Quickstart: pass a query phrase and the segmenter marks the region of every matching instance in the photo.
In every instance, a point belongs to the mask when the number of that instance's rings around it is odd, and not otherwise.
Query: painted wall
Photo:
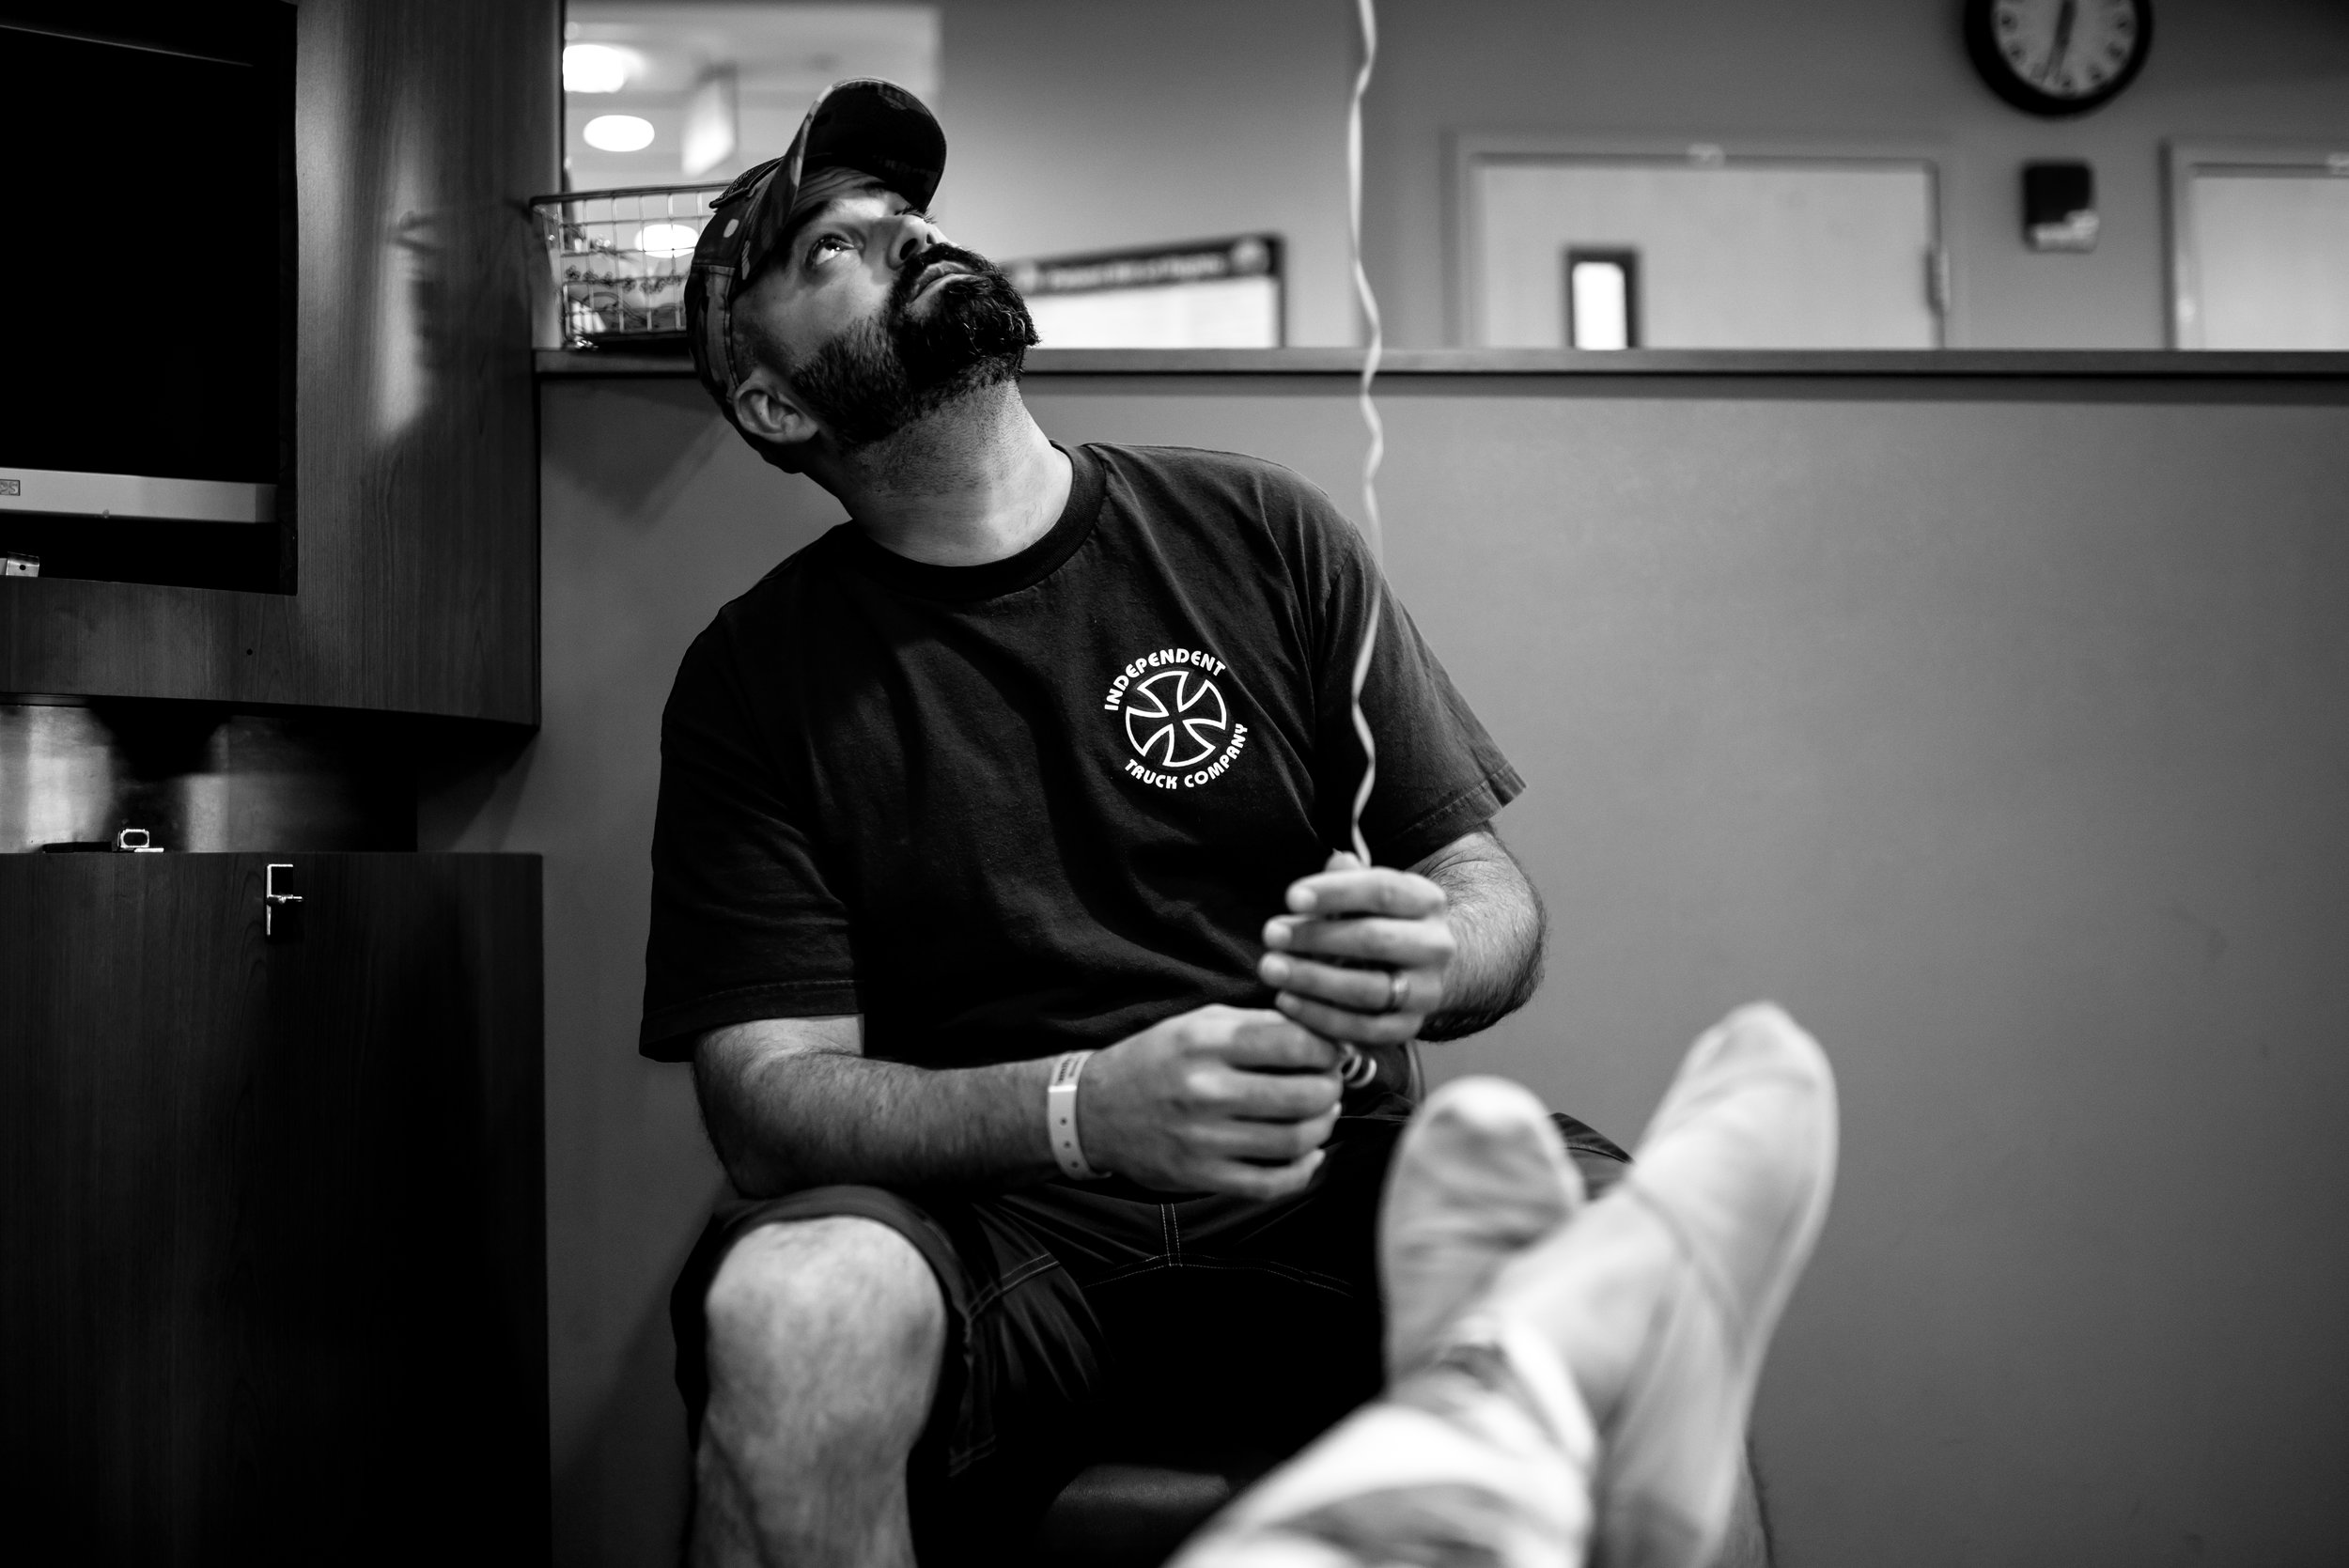
[[[949,0],[945,7],[941,115],[953,150],[935,210],[955,240],[991,256],[1049,255],[1270,230],[1287,239],[1287,343],[1299,347],[1351,343],[1355,318],[1349,287],[1343,109],[1353,69],[1350,9],[1333,0]]]
[[[1964,54],[1954,0],[1444,0],[1444,4],[1381,6],[1382,55],[1368,138],[1373,184],[1365,217],[1367,248],[1394,343],[1417,347],[1456,342],[1446,279],[1448,136],[1456,132],[1531,132],[1715,142],[1734,151],[1746,140],[1937,147],[1941,171],[1954,304],[1950,347],[2163,348],[2166,297],[2161,147],[2165,139],[2277,138],[2349,146],[2349,10],[2325,0],[2160,0],[2155,48],[2139,79],[2112,105],[2077,120],[2042,121],[2006,106],[1980,84]],[[2020,240],[2020,163],[2050,157],[2083,157],[2094,165],[2105,228],[2093,254],[2031,254]]]
[[[1965,56],[1952,0],[1383,0],[1381,61],[1367,108],[1367,254],[1393,344],[1419,348],[1455,342],[1446,267],[1449,137],[1479,130],[1742,144],[1760,141],[1934,149],[1942,169],[1954,299],[1952,347],[2163,347],[2166,303],[2161,147],[2165,139],[2277,138],[2349,146],[2349,10],[2328,0],[2160,0],[2156,46],[2139,81],[2115,104],[2077,121],[2042,121],[2007,107],[1979,83]],[[1290,240],[1290,343],[1347,344],[1357,331],[1346,262],[1343,124],[1357,46],[1349,0],[946,0],[941,110],[955,150],[939,209],[951,233],[990,256],[1050,253],[1271,229]],[[2090,256],[2030,254],[2020,241],[2020,163],[2048,157],[2083,157],[2094,164],[2106,230]]]
[[[666,1292],[723,1180],[701,1133],[687,1069],[646,1062],[635,1054],[650,881],[648,855],[661,709],[684,648],[722,605],[840,516],[828,495],[764,468],[721,423],[695,383],[555,382],[542,390],[542,729],[504,772],[465,773],[425,800],[418,815],[420,848],[537,847],[545,857],[548,1253],[554,1560],[560,1564],[663,1568],[676,1561],[687,1478],[682,1408],[672,1384]]]
[[[1423,379],[1389,382],[1388,562],[1399,590],[1532,787],[1501,824],[1543,887],[1556,924],[1550,984],[1525,1015],[1437,1063],[1509,1072],[1621,1138],[1632,1138],[1685,1042],[1736,1000],[1773,994],[1821,1034],[1843,1072],[1848,1131],[1839,1206],[1766,1382],[1758,1425],[1788,1564],[2323,1560],[2349,1532],[2349,1252],[2338,1219],[2349,1190],[2349,402],[2205,384]],[[685,1472],[664,1294],[720,1179],[699,1136],[686,1072],[634,1056],[658,713],[681,650],[720,604],[839,515],[828,497],[759,466],[682,380],[544,383],[544,730],[506,771],[437,795],[422,825],[425,846],[536,850],[546,855],[550,1283],[558,1561],[651,1567],[674,1550]],[[1030,400],[1056,435],[1240,446],[1293,463],[1350,505],[1360,436],[1337,379],[1137,380],[1034,376]]]
[[[2349,395],[2317,405],[2148,384],[1392,382],[1386,386],[1388,562],[1398,589],[1531,785],[1501,821],[1555,918],[1549,983],[1525,1013],[1438,1063],[1503,1072],[1627,1141],[1692,1034],[1740,999],[1773,995],[1815,1031],[1839,1064],[1846,1123],[1838,1205],[1764,1381],[1755,1426],[1785,1565],[2326,1561],[2349,1536],[2349,1150],[2334,1130],[2349,1108],[2349,902],[2338,871],[2349,850]],[[1047,426],[1068,435],[1238,445],[1285,458],[1349,499],[1361,436],[1338,396],[1046,383],[1034,400]]]

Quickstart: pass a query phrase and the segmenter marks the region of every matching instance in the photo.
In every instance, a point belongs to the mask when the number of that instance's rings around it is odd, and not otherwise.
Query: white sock
[[[1547,1110],[1527,1089],[1503,1079],[1470,1076],[1439,1087],[1414,1116],[1400,1140],[1391,1166],[1379,1218],[1379,1266],[1387,1320],[1387,1371],[1391,1383],[1424,1364],[1452,1318],[1483,1293],[1503,1262],[1567,1220],[1583,1202],[1583,1184]]]

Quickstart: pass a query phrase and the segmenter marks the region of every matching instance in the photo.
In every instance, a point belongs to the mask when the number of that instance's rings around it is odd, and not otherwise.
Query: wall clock
[[[2142,67],[2150,47],[2153,27],[2152,0],[1966,0],[1965,31],[1968,52],[1980,75],[2002,100],[2027,112],[2049,117],[2076,115],[2102,106],[2127,86]]]

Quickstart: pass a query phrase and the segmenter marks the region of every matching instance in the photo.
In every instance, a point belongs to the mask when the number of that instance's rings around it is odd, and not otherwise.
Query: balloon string
[[[1368,342],[1361,371],[1358,404],[1369,438],[1361,479],[1363,519],[1374,563],[1363,633],[1352,673],[1350,691],[1352,723],[1363,752],[1363,771],[1352,802],[1349,829],[1352,850],[1365,867],[1373,863],[1361,821],[1376,783],[1377,744],[1361,704],[1383,613],[1383,530],[1375,485],[1384,452],[1383,426],[1371,393],[1383,350],[1382,322],[1362,256],[1362,109],[1377,58],[1377,26],[1374,0],[1356,0],[1363,53],[1348,105],[1347,163],[1350,239],[1354,285],[1368,328]]]
[[[1369,577],[1369,598],[1361,639],[1351,674],[1350,695],[1352,723],[1363,753],[1363,770],[1350,807],[1349,832],[1353,853],[1365,868],[1374,862],[1361,824],[1376,781],[1377,745],[1361,702],[1383,613],[1383,532],[1375,484],[1384,453],[1383,427],[1371,393],[1384,346],[1381,319],[1362,258],[1362,109],[1377,57],[1377,29],[1374,0],[1356,0],[1363,53],[1349,101],[1346,142],[1350,241],[1354,286],[1369,329],[1357,401],[1369,438],[1361,479],[1363,520],[1374,565]],[[1342,1043],[1341,1079],[1357,1087],[1374,1080],[1378,1068],[1369,1054],[1348,1043]]]

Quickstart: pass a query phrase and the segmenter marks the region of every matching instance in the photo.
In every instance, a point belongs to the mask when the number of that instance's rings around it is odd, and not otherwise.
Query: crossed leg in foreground
[[[1381,1218],[1381,1266],[1389,1306],[1389,1389],[1227,1508],[1177,1559],[1174,1568],[1574,1568],[1590,1559],[1612,1568],[1706,1568],[1722,1544],[1742,1469],[1746,1421],[1767,1341],[1820,1229],[1832,1182],[1837,1133],[1834,1084],[1823,1052],[1781,1011],[1763,1005],[1736,1012],[1695,1045],[1641,1142],[1629,1175],[1589,1205],[1540,1103],[1503,1079],[1463,1079],[1431,1096],[1398,1149]]]

